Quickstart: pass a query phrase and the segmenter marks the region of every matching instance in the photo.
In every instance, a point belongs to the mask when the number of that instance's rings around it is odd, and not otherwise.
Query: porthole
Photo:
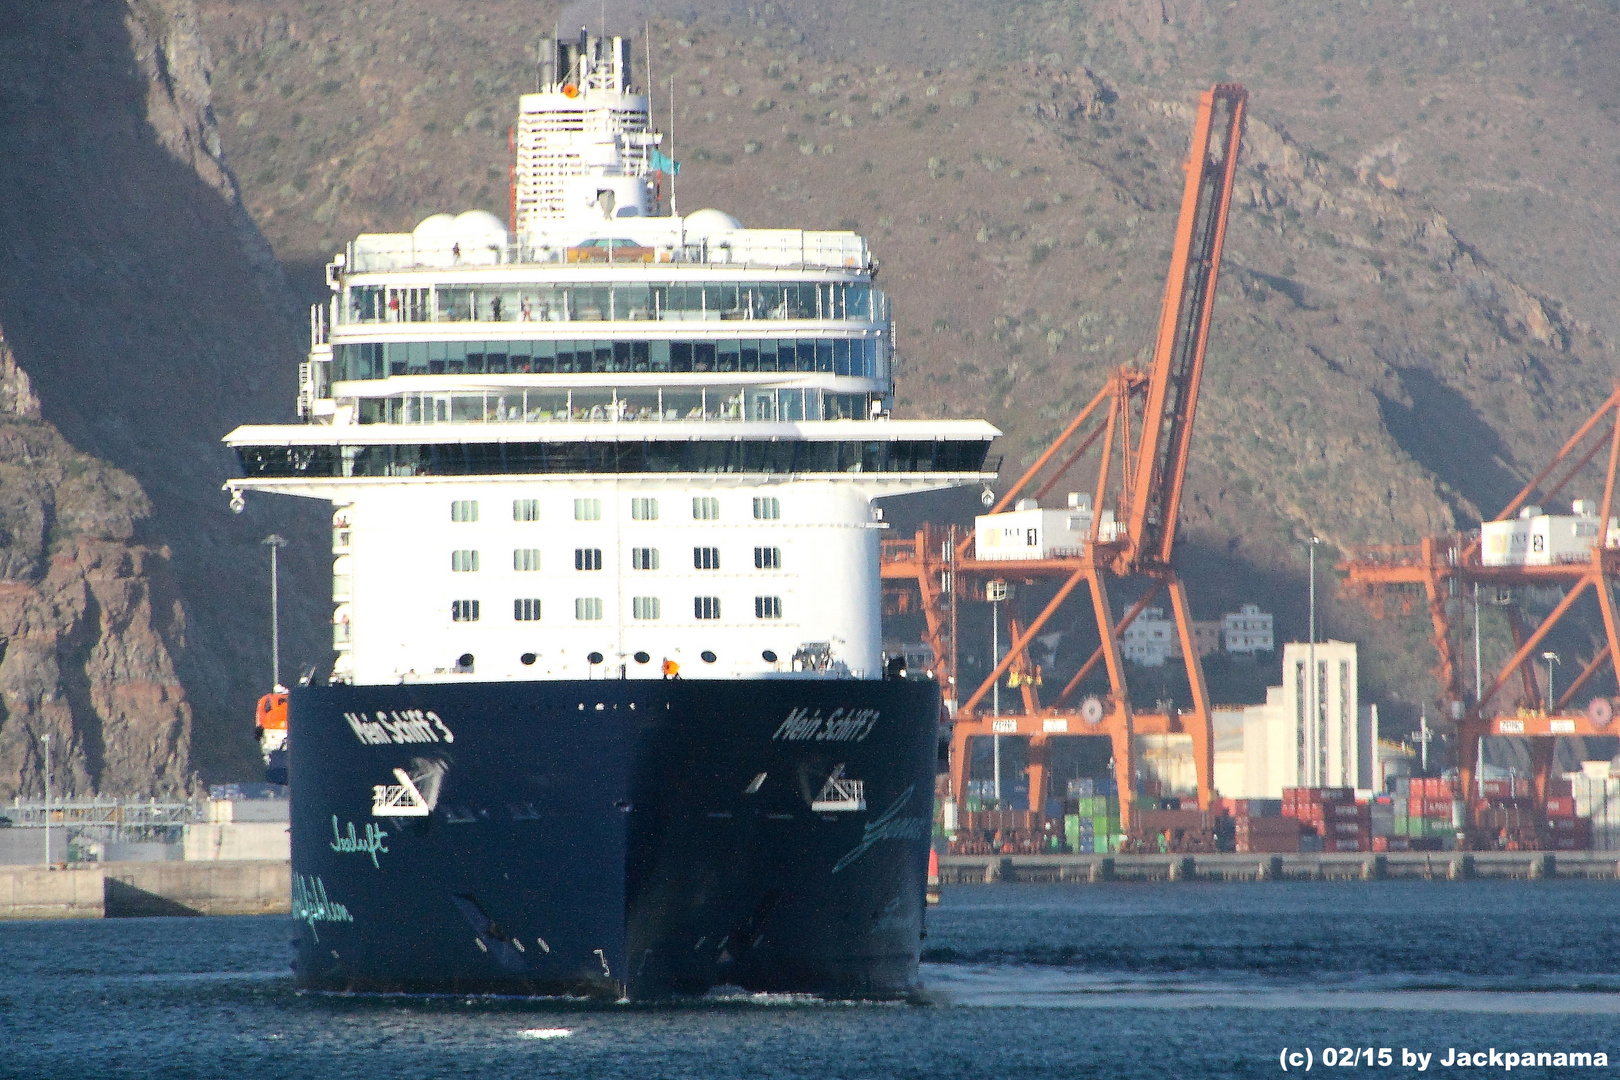
[[[587,660],[589,664],[594,665],[602,663],[604,658],[602,653],[597,651],[592,651],[587,656]]]
[[[460,655],[457,661],[459,667],[465,669],[470,669],[474,667],[475,661],[474,654],[468,653]]]
[[[713,651],[705,650],[700,653],[700,658],[706,663],[715,663],[717,659],[716,655]]]
[[[520,655],[520,663],[526,666],[531,666],[536,663],[537,655],[532,652],[527,652]]]
[[[765,662],[773,664],[777,662],[778,658],[777,654],[772,650],[767,649],[762,652],[761,656]]]
[[[647,664],[650,660],[650,654],[644,651],[638,651],[633,655],[633,659],[639,664]]]

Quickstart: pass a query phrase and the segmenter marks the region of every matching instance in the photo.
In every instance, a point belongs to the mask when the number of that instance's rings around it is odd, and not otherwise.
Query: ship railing
[[[589,391],[571,389],[494,391],[478,393],[424,393],[361,400],[359,418],[361,424],[431,425],[436,424],[582,424],[776,421],[809,422],[868,419],[874,395],[863,393],[836,393],[815,388],[703,388]]]
[[[508,323],[649,322],[827,321],[885,325],[890,320],[887,298],[867,281],[806,282],[760,281],[552,282],[440,283],[402,287],[374,284],[350,286],[346,294],[346,309],[333,302],[332,322],[338,325],[449,323],[498,324]],[[317,346],[330,338],[324,312],[311,318],[323,320],[320,330],[311,332]]]
[[[390,243],[375,238],[349,244],[344,257],[346,273],[408,271],[496,266],[597,265],[631,265],[642,264],[720,266],[743,268],[872,270],[870,251],[861,237],[844,234],[819,234],[797,230],[753,230],[757,235],[736,235],[673,246],[610,245],[603,247],[553,247],[517,242],[420,245],[412,238]]]

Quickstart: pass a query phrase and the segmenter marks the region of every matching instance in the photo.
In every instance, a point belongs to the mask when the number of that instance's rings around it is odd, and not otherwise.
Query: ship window
[[[692,513],[695,520],[717,520],[719,516],[719,500],[715,497],[694,497],[692,503],[693,509]]]
[[[659,570],[660,561],[658,548],[632,548],[632,568],[636,570]]]
[[[763,650],[761,655],[763,660],[767,663],[775,664],[778,660],[778,655],[772,650]]]
[[[541,601],[537,598],[520,598],[514,600],[514,620],[519,621],[539,621],[541,617]]]
[[[720,612],[720,598],[711,596],[694,597],[694,618],[701,620],[717,620],[721,617]]]
[[[720,569],[720,556],[719,549],[715,547],[693,547],[693,561],[695,569],[710,570]]]
[[[661,616],[661,598],[655,597],[642,596],[632,598],[632,610],[633,618],[639,620],[658,620]]]
[[[513,503],[513,521],[531,522],[540,520],[540,503],[538,499],[515,499]]]
[[[777,547],[754,547],[754,564],[757,569],[764,569],[771,570],[780,569],[782,564],[781,549]]]
[[[480,568],[480,559],[478,550],[456,550],[451,552],[451,568],[453,572],[477,572]]]
[[[537,655],[532,652],[526,652],[520,655],[520,663],[526,666],[531,666],[537,661]]]
[[[513,570],[526,572],[541,570],[541,549],[527,548],[513,550]]]
[[[780,518],[780,500],[776,497],[756,497],[752,499],[753,517],[759,520],[775,520]]]
[[[575,617],[577,621],[600,621],[603,617],[603,602],[601,598],[587,597],[583,597],[575,599]]]
[[[633,655],[633,659],[639,664],[645,664],[649,662],[651,658],[649,653],[642,651],[638,651]]]
[[[631,499],[631,515],[633,520],[642,521],[654,521],[659,519],[658,499],[650,497],[637,497]]]
[[[717,660],[717,656],[712,650],[705,650],[700,653],[700,658],[706,663],[714,664]]]
[[[574,520],[579,521],[596,521],[601,520],[601,500],[596,498],[580,498],[574,500]]]
[[[453,622],[465,622],[478,621],[480,617],[480,601],[471,599],[465,599],[452,601],[451,612]]]
[[[479,521],[478,500],[454,500],[451,506],[451,521],[459,523],[469,523]]]
[[[782,615],[782,603],[780,597],[772,596],[756,596],[754,601],[755,611],[755,617],[759,619],[780,619]]]
[[[574,562],[576,570],[587,571],[596,571],[602,569],[603,561],[601,549],[591,548],[584,548],[574,550]]]

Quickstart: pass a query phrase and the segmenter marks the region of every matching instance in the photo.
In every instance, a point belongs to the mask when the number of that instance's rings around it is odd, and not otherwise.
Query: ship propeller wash
[[[332,674],[289,692],[287,739],[294,879],[301,882],[296,974],[301,987],[342,991],[581,993],[644,999],[702,993],[715,986],[854,997],[902,997],[918,980],[939,688],[887,669],[881,653],[878,498],[991,481],[983,465],[996,429],[979,420],[893,420],[893,327],[866,242],[854,232],[748,228],[718,209],[674,215],[666,175],[674,171],[632,72],[629,40],[585,35],[546,46],[537,91],[520,98],[509,222],[482,210],[430,216],[409,233],[359,235],[327,267],[333,297],[312,312],[312,349],[298,376],[300,424],[244,426],[227,436],[241,470],[227,485],[234,507],[261,493],[324,500],[333,506]],[[368,828],[377,841],[361,857],[332,838]]]

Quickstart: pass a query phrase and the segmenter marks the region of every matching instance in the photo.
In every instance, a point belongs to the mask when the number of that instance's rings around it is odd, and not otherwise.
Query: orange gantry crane
[[[1381,615],[1397,597],[1404,612],[1421,594],[1429,615],[1438,661],[1435,669],[1444,711],[1457,722],[1459,779],[1472,814],[1475,772],[1480,740],[1488,736],[1531,736],[1535,799],[1544,808],[1555,737],[1570,735],[1612,735],[1620,732],[1613,722],[1615,701],[1606,693],[1591,697],[1584,709],[1571,708],[1607,668],[1613,681],[1620,649],[1620,630],[1613,588],[1620,571],[1620,533],[1611,517],[1620,455],[1620,391],[1620,386],[1576,431],[1547,466],[1479,532],[1442,534],[1415,545],[1378,545],[1357,548],[1340,566],[1345,590],[1363,595]],[[1548,635],[1589,591],[1595,597],[1603,628],[1603,640],[1549,709],[1535,667]],[[1478,672],[1478,694],[1464,686],[1463,641],[1466,605],[1479,589],[1505,609],[1515,649],[1495,673]],[[1563,496],[1604,450],[1608,452],[1602,499],[1594,513],[1578,502],[1568,517],[1543,516],[1532,500],[1548,503]],[[1526,608],[1531,593],[1547,590],[1562,594],[1549,612],[1538,620]],[[1517,530],[1499,523],[1522,524]]]
[[[1121,367],[1021,477],[997,498],[989,513],[998,515],[1030,492],[1037,502],[1051,492],[1100,441],[1089,536],[1073,549],[1046,550],[1036,559],[984,559],[975,549],[974,537],[927,525],[910,539],[883,541],[882,573],[890,611],[920,608],[948,701],[956,696],[955,602],[1009,581],[1061,583],[1045,607],[1025,624],[1013,618],[1009,650],[953,713],[950,767],[954,796],[965,798],[970,762],[969,739],[1005,734],[1029,737],[1029,806],[1038,813],[1046,806],[1046,740],[1055,735],[1106,735],[1111,739],[1124,829],[1130,830],[1137,734],[1184,732],[1192,735],[1201,807],[1212,800],[1213,753],[1208,699],[1184,588],[1171,565],[1184,482],[1248,95],[1240,85],[1217,85],[1202,95],[1193,129],[1184,194],[1151,367]],[[1193,698],[1190,710],[1158,715],[1132,712],[1118,638],[1160,592],[1169,596]],[[1040,674],[1028,650],[1070,596],[1083,585],[1088,589],[1101,642],[1051,703],[1042,702]],[[1117,623],[1113,618],[1107,580],[1131,576],[1151,579],[1151,586]],[[984,715],[985,698],[1008,675],[1021,694],[1023,712],[1009,716]],[[1072,696],[1101,663],[1111,692],[1073,705]]]

